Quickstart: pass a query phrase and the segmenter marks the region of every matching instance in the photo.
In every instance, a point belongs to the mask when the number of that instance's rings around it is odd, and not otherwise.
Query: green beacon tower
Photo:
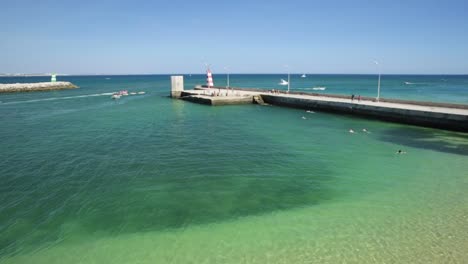
[[[55,73],[51,75],[51,82],[56,82],[56,74]]]

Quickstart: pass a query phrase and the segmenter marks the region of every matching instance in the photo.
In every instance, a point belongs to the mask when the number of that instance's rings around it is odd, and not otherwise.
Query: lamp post
[[[288,82],[287,80],[288,84],[286,85],[288,85],[288,89],[287,92],[289,95],[290,89],[290,73],[289,66],[287,65],[284,66],[287,68],[288,76]]]
[[[380,96],[380,84],[381,76],[379,64],[377,61],[375,61],[373,62],[377,65],[378,75],[378,83],[377,98],[376,97],[377,102],[379,102]]]
[[[229,88],[230,86],[229,73],[229,69],[227,66],[223,68],[226,70],[227,78],[227,83],[226,88]]]

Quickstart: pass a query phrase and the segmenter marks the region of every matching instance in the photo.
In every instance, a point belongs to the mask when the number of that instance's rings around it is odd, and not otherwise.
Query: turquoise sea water
[[[0,94],[0,262],[9,263],[466,263],[468,259],[468,134],[416,127],[324,113],[307,113],[301,110],[253,105],[217,107],[203,106],[169,98],[169,76],[67,76],[59,79],[73,81],[80,89],[61,91],[7,94]],[[468,76],[383,76],[382,97],[468,103]],[[308,75],[307,79],[295,75],[292,80],[293,91],[325,85],[327,93],[375,95],[376,76],[336,75]],[[277,89],[281,75],[231,75],[231,86]],[[108,93],[123,89],[147,92],[113,102]],[[205,83],[203,75],[185,75],[186,88]],[[27,78],[1,78],[0,82],[36,82],[47,78],[31,77]],[[225,76],[214,75],[217,86],[224,81]],[[352,135],[346,132],[351,128],[358,132]],[[407,154],[394,154],[402,148]],[[361,132],[364,127],[371,133]]]

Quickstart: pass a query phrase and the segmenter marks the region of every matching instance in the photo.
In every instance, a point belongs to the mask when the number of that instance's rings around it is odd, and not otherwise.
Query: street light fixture
[[[227,83],[226,88],[229,88],[230,86],[229,73],[229,69],[227,66],[223,68],[226,70],[227,76]]]

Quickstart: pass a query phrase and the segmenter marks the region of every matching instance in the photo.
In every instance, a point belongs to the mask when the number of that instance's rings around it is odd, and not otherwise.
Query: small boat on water
[[[126,90],[121,90],[121,91],[113,93],[111,97],[113,99],[120,99],[121,96],[128,96],[128,91]]]
[[[144,91],[138,92],[132,92],[130,93],[126,90],[121,90],[121,91],[113,93],[111,97],[113,99],[120,99],[121,97],[121,96],[136,95],[138,94],[141,95],[146,93]]]
[[[306,75],[304,74],[302,74],[301,78],[306,78]]]
[[[281,79],[280,83],[277,84],[282,85],[288,85],[288,81],[287,81],[283,79]]]

